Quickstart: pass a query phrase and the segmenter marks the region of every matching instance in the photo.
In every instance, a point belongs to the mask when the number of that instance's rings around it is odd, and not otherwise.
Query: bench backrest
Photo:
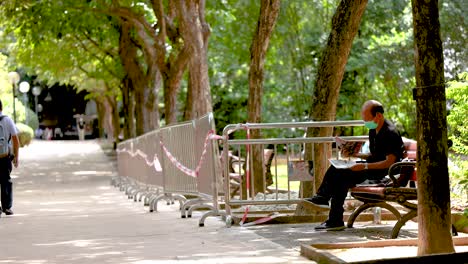
[[[406,158],[412,160],[416,160],[417,154],[417,141],[405,138],[403,138],[404,145],[405,151],[404,158]]]
[[[389,174],[395,175],[399,175],[397,182],[393,182],[393,187],[403,187],[407,185],[409,181],[413,181],[413,182],[417,181],[417,175],[416,168],[414,162],[416,160],[417,148],[417,142],[413,140],[404,138],[404,143],[405,151],[404,158],[410,162],[403,161],[405,162],[400,162],[395,164],[391,170],[390,168]]]
[[[417,141],[409,139],[405,139],[404,142],[406,154],[406,158],[412,160],[416,161],[417,155]],[[411,174],[409,180],[412,181],[417,181],[417,172],[416,167]]]

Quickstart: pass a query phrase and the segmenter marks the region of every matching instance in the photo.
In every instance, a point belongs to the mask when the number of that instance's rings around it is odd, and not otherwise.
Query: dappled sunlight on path
[[[195,212],[193,219],[181,219],[177,204],[168,206],[162,201],[157,212],[149,213],[146,207],[129,199],[121,192],[110,185],[110,178],[116,175],[115,159],[105,155],[96,140],[85,141],[33,141],[32,144],[20,150],[20,167],[13,172],[14,184],[14,215],[0,217],[0,232],[3,236],[0,241],[1,263],[169,263],[311,263],[304,258],[300,257],[298,249],[288,249],[270,241],[250,230],[238,227],[226,228],[224,223],[215,217],[207,219],[205,228],[198,228],[198,222],[201,212]]]

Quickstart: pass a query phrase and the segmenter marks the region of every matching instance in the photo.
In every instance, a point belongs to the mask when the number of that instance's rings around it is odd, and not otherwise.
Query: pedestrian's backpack
[[[1,121],[2,121],[5,116],[1,115],[0,118],[0,156],[4,156],[5,154],[9,154],[9,136],[7,136],[7,134],[6,129]]]

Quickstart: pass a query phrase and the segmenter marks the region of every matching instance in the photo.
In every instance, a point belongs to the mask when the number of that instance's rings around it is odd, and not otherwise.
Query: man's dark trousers
[[[13,195],[12,190],[12,183],[11,179],[10,174],[12,170],[12,163],[10,157],[6,157],[4,158],[0,158],[0,174],[1,196],[1,205],[3,210],[8,209],[10,209],[12,206]]]
[[[366,180],[374,180],[378,181],[388,174],[388,170],[375,170],[353,171],[349,169],[337,169],[333,166],[330,166],[325,175],[321,185],[316,193],[323,197],[331,200],[329,217],[329,221],[333,223],[341,223],[343,219],[344,208],[343,207],[349,188],[353,187],[357,184],[364,182]]]

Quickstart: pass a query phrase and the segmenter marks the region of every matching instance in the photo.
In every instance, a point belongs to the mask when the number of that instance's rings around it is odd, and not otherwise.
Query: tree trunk
[[[169,79],[164,79],[164,96],[165,116],[165,120],[167,126],[167,124],[176,123],[177,121],[177,95],[180,85],[181,79],[175,78],[167,78]]]
[[[131,90],[132,90],[131,86],[131,82],[128,78],[127,75],[122,82],[122,98],[123,102],[124,120],[123,128],[124,130],[124,139],[127,139],[135,137],[134,122],[134,104],[132,99]]]
[[[104,138],[104,135],[106,135],[108,141],[115,142],[114,128],[113,121],[114,117],[113,112],[114,105],[112,105],[110,99],[113,97],[106,95],[95,99],[98,105],[98,109],[100,122],[99,127],[100,133],[99,133],[101,138]],[[107,84],[106,86],[106,90],[109,91]]]
[[[106,130],[106,126],[108,121],[107,108],[104,98],[100,97],[98,97],[94,99],[96,103],[97,112],[98,118],[97,117],[98,129],[98,137],[100,138],[104,138],[104,135]]]
[[[196,118],[212,111],[211,95],[209,81],[207,55],[208,40],[210,33],[210,29],[204,18],[205,4],[205,0],[192,0],[188,1],[177,1],[178,16],[181,23],[181,34],[186,44],[189,48],[190,60],[188,65],[189,69],[189,82],[186,110],[184,114],[184,119],[188,120]]]
[[[161,77],[159,73],[156,73],[154,76],[155,80],[153,85],[153,89],[148,89],[148,96],[146,100],[146,108],[148,112],[147,116],[148,116],[147,124],[148,123],[147,131],[151,131],[159,128],[160,126],[159,100],[158,93],[159,87],[161,87]]]
[[[113,141],[116,143],[120,142],[119,136],[121,130],[120,125],[120,121],[119,110],[117,104],[116,97],[110,96],[106,96],[106,99],[110,107],[110,113],[112,117],[111,120],[112,131]]]
[[[141,135],[145,133],[144,126],[146,120],[144,115],[145,99],[145,91],[146,87],[145,78],[143,71],[140,67],[137,56],[137,47],[132,38],[132,24],[124,19],[121,19],[121,32],[119,44],[119,54],[124,68],[127,73],[129,87],[133,93],[133,97],[135,100],[134,105],[135,129],[136,136]]]
[[[139,62],[137,41],[133,39],[133,24],[121,18],[121,33],[119,45],[119,55],[122,61],[123,66],[128,75],[128,77],[133,88],[135,103],[135,119],[136,135],[138,136],[155,129],[155,121],[150,118],[156,114],[157,108],[156,102],[157,102],[156,93],[157,95],[157,85],[159,85],[158,74],[159,72],[154,61],[147,59],[147,68],[144,68]],[[152,52],[146,52],[148,57]],[[155,116],[159,119],[159,115]]]
[[[146,114],[145,107],[145,98],[144,89],[140,87],[134,87],[135,108],[135,120],[136,136],[144,135],[145,131],[145,120],[147,120],[146,116],[144,115]]]
[[[417,120],[416,124],[418,148],[417,153],[418,169],[418,255],[454,252],[451,233],[450,192],[449,185],[446,109],[443,50],[440,35],[440,26],[437,0],[412,0],[413,23],[415,44],[415,51],[416,87],[413,92],[417,110]]]
[[[264,70],[264,64],[270,38],[277,20],[280,8],[280,0],[261,0],[260,12],[256,31],[253,37],[252,44],[250,49],[251,59],[249,74],[249,88],[248,111],[248,122],[255,123],[259,123],[262,121],[261,114],[263,90]],[[265,183],[263,179],[263,146],[252,145],[252,154],[253,162],[251,168],[251,175],[253,178],[254,194],[261,192],[265,192]],[[260,130],[253,130],[251,134],[252,138],[261,138]]]
[[[368,1],[366,0],[342,0],[338,6],[336,11],[332,19],[331,31],[319,65],[317,77],[315,83],[314,92],[310,114],[310,119],[314,121],[333,121],[336,117],[336,108],[340,89],[346,65],[354,38],[359,28],[360,22]],[[326,144],[315,144],[314,148],[309,143],[306,147],[306,159],[311,161],[314,156],[314,170],[315,188],[319,187],[328,166],[328,156],[330,152],[330,146]],[[308,137],[315,137],[332,136],[333,128],[318,128],[316,129],[310,129],[306,132]],[[304,197],[308,197],[315,193],[314,187],[314,183],[304,182]]]
[[[152,5],[153,9],[158,21],[156,25],[156,31],[154,41],[154,47],[157,52],[157,56],[153,58],[158,68],[162,75],[164,90],[164,116],[166,124],[177,123],[177,96],[184,73],[190,60],[190,55],[189,51],[191,47],[181,36],[181,25],[184,21],[174,21],[177,15],[181,13],[180,7],[185,6],[187,1],[176,0],[165,3],[163,0],[153,0]],[[169,56],[167,53],[167,45],[171,47]]]
[[[188,64],[190,59],[189,47],[185,45],[179,53],[169,57],[168,62],[164,66],[161,72],[163,76],[164,92],[165,118],[166,124],[169,124],[177,122],[177,115],[178,111],[177,104],[177,96],[181,83],[183,76]]]

